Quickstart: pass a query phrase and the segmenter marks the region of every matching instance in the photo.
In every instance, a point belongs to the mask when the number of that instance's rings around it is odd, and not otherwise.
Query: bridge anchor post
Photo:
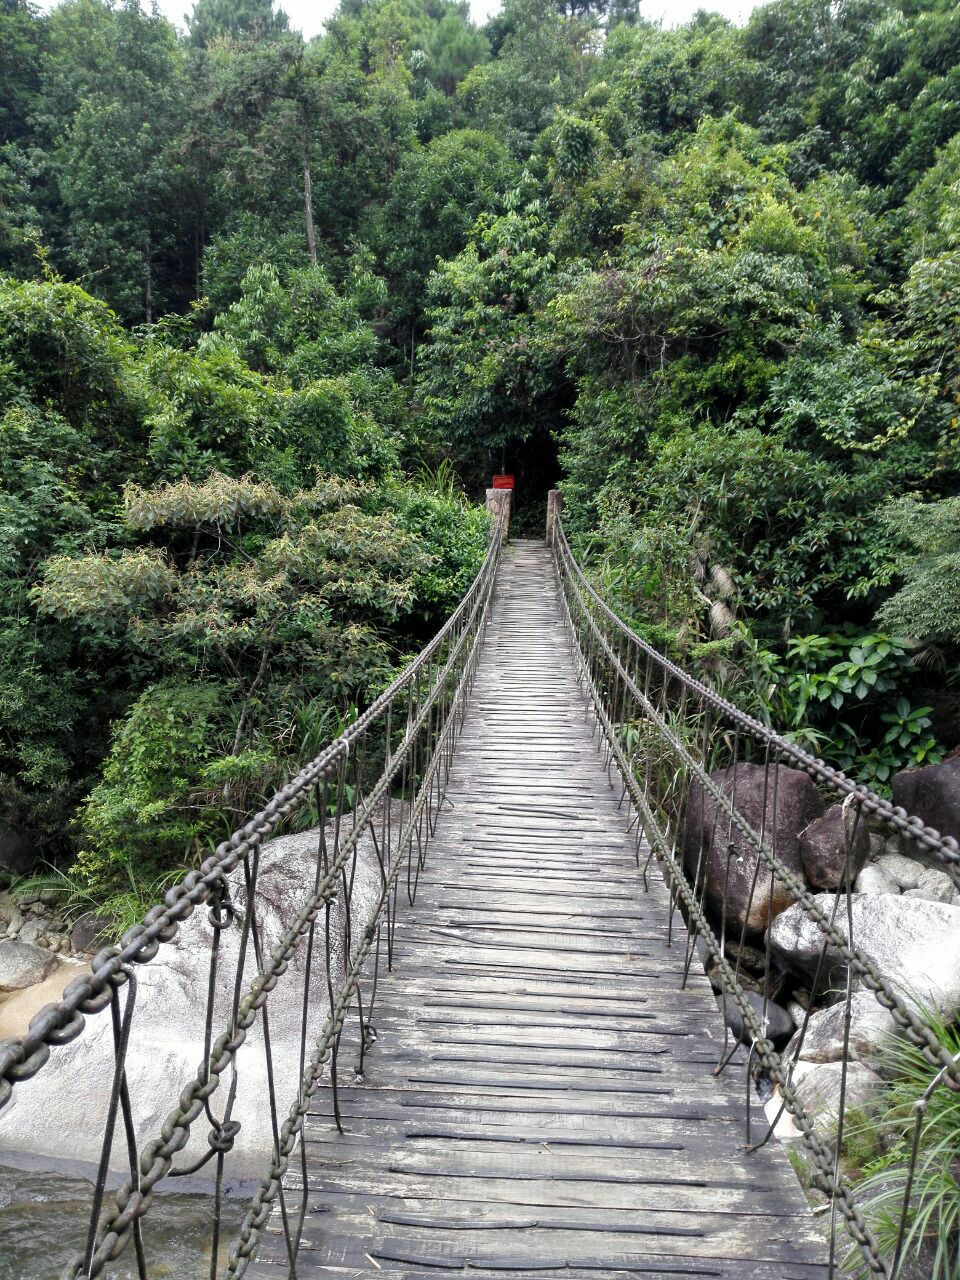
[[[547,499],[546,532],[546,542],[549,547],[553,545],[556,524],[563,508],[563,495],[558,489],[552,489],[548,492]]]
[[[512,504],[512,490],[502,489],[487,488],[486,493],[486,506],[494,518],[498,519],[502,508],[504,512],[504,523],[503,536],[505,541],[509,536],[509,529]]]

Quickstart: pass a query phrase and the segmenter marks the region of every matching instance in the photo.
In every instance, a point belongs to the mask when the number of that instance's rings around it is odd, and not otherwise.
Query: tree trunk
[[[144,301],[145,309],[145,321],[147,325],[152,324],[153,314],[152,274],[150,248],[148,243],[145,253],[145,297]]]
[[[256,675],[246,692],[237,726],[231,755],[236,756],[240,754],[247,731],[253,724],[253,700],[267,673],[271,650],[269,644],[265,641]],[[236,780],[229,779],[224,783],[222,794],[226,807],[238,810],[242,809],[241,798],[242,788],[238,787]]]
[[[303,185],[307,243],[309,257],[312,265],[316,265],[317,259],[314,222],[312,204],[312,195],[311,174],[309,156],[309,136],[307,115],[305,106],[301,101],[300,106],[301,132],[301,144],[303,167]]]
[[[204,218],[202,203],[195,209],[194,226],[194,260],[195,282],[195,299],[202,297],[203,285],[202,269],[203,249],[205,241]]]

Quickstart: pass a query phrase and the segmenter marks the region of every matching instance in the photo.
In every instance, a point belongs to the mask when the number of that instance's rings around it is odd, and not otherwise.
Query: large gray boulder
[[[920,869],[916,887],[905,890],[904,896],[914,897],[960,905],[960,893],[947,872],[934,866]]]
[[[951,1019],[960,1009],[960,906],[891,894],[854,894],[851,903],[853,945],[907,1002],[931,1004],[944,1016]],[[770,928],[771,950],[788,968],[807,977],[816,970],[825,935],[797,903],[776,918]],[[839,983],[845,975],[845,965],[837,948],[829,946],[826,956],[826,980]],[[848,938],[846,908],[842,902],[833,923],[843,936]],[[821,894],[814,899],[822,912],[829,918],[835,895]],[[863,983],[855,976],[855,986],[859,989]]]
[[[864,894],[888,894],[899,895],[900,891],[898,883],[882,869],[878,863],[870,863],[864,867],[857,878],[855,885],[856,892]]]
[[[44,980],[57,964],[56,957],[48,951],[33,945],[17,941],[1,941],[0,946],[0,993],[7,993],[22,990]]]
[[[136,1004],[126,1070],[139,1143],[156,1136],[183,1087],[195,1078],[203,1056],[205,1010],[213,929],[206,907],[196,910],[150,963],[136,966]],[[114,1055],[110,1011],[88,1016],[83,1034],[68,1044],[52,1048],[50,1060],[34,1078],[19,1083],[0,1115],[0,1150],[59,1165],[64,1160],[95,1161],[98,1155],[113,1073]],[[256,899],[261,952],[266,958],[313,888],[317,866],[318,832],[310,831],[272,839],[262,847]],[[259,1178],[268,1162],[273,1143],[267,1087],[267,1064],[261,1016],[237,1053],[237,1090],[233,1116],[242,1126],[226,1163],[227,1178]],[[306,975],[306,944],[301,942],[268,1000],[269,1026],[280,1121],[296,1098],[299,1081],[300,1027]],[[240,963],[241,919],[247,905],[241,868],[228,877],[239,917],[221,931],[215,989],[213,1039],[229,1027],[234,978]],[[362,840],[354,883],[351,927],[353,942],[359,939],[380,890],[380,869],[371,841]],[[308,1055],[328,1012],[323,919],[320,913],[309,984]],[[194,1122],[188,1143],[174,1163],[186,1167],[208,1150],[209,1121],[202,1115]],[[338,900],[332,912],[337,931],[330,965],[335,989],[344,974],[343,906]],[[258,973],[253,945],[247,946],[241,989],[246,992]],[[219,1117],[232,1081],[229,1070],[211,1101],[212,1112]],[[124,1143],[116,1141],[112,1155],[118,1169],[124,1165]],[[345,1049],[341,1068],[348,1071],[351,1058]],[[121,1006],[125,1005],[129,988],[121,989]],[[54,965],[56,957],[40,952]]]
[[[894,881],[900,890],[907,890],[917,888],[919,881],[919,877],[923,869],[922,865],[914,860],[900,853],[890,853],[881,857],[876,864],[882,873]]]
[[[893,776],[891,784],[894,804],[902,807],[942,834],[960,840],[960,757],[953,757],[938,764],[900,771]]]
[[[717,916],[725,909],[728,929],[761,933],[770,919],[793,903],[793,895],[770,871],[749,839],[735,827],[723,810],[705,790],[696,784],[691,790],[685,827],[684,862],[689,876],[705,879],[706,901]],[[800,833],[823,812],[824,803],[812,780],[803,772],[779,765],[766,770],[761,765],[742,763],[713,773],[709,776],[757,835],[763,830],[764,842],[791,871],[801,877]]]
[[[798,1056],[802,1060],[822,1063],[841,1061],[844,1056],[844,1031],[846,1012],[846,1001],[842,1002],[810,1014],[801,1042],[802,1023],[787,1046],[784,1056],[788,1061]],[[851,998],[849,1037],[847,1043],[848,1057],[859,1060],[871,1060],[881,1051],[895,1032],[896,1024],[891,1013],[877,1002],[873,994],[868,992],[855,992]]]
[[[791,1079],[804,1110],[813,1120],[814,1129],[823,1137],[833,1137],[838,1127],[842,1095],[845,1115],[852,1110],[867,1107],[883,1086],[882,1078],[864,1063],[852,1061],[847,1064],[845,1085],[842,1062],[819,1063],[800,1061],[792,1068]]]
[[[845,1085],[842,1061],[822,1063],[802,1060],[788,1066],[790,1080],[802,1108],[817,1134],[829,1144],[836,1138],[842,1095],[845,1115],[849,1116],[850,1110],[870,1108],[883,1086],[882,1078],[864,1063],[852,1061],[847,1064]],[[779,1140],[793,1144],[802,1143],[802,1133],[791,1112],[784,1107],[782,1094],[778,1085],[764,1104],[764,1110]]]
[[[842,805],[834,804],[806,827],[800,838],[800,853],[803,870],[809,884],[816,889],[833,889],[844,883],[845,876],[849,875],[851,885],[866,863],[870,850],[870,837],[865,820],[852,810],[845,816]],[[850,828],[850,846],[848,871],[845,832],[845,824]]]

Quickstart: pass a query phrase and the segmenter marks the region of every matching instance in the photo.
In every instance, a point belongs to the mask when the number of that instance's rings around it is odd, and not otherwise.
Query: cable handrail
[[[847,776],[844,772],[806,751],[759,720],[738,708],[720,694],[672,661],[637,634],[603,599],[584,573],[573,554],[560,518],[555,525],[558,543],[569,558],[579,582],[598,609],[626,638],[665,672],[711,704],[731,722],[773,748],[779,755],[844,796],[854,796],[864,809],[910,840],[916,842],[952,868],[960,868],[960,844],[954,837],[944,836],[915,816]]]
[[[329,1066],[337,1124],[336,1055],[351,1007],[357,1011],[361,1066],[372,1035],[371,1013],[383,951],[391,968],[399,878],[407,866],[407,897],[412,904],[443,796],[493,594],[510,511],[503,502],[495,515],[483,563],[459,604],[436,635],[359,717],[194,870],[187,872],[119,943],[99,950],[87,971],[33,1017],[25,1035],[0,1041],[0,1109],[14,1097],[16,1087],[40,1073],[54,1049],[80,1037],[90,1016],[110,1009],[112,1037],[109,1101],[98,1151],[76,1153],[98,1161],[85,1250],[62,1273],[71,1280],[98,1275],[132,1243],[138,1276],[147,1277],[141,1222],[153,1203],[156,1186],[169,1177],[193,1175],[213,1161],[216,1191],[210,1276],[239,1277],[245,1274],[278,1198],[291,1265],[295,1268],[306,1211],[305,1198],[297,1216],[287,1207],[282,1183],[311,1100]],[[172,1106],[155,1137],[144,1143],[134,1121],[127,1065],[137,1034],[137,967],[153,960],[197,907],[207,904],[210,929],[202,1059],[193,1079],[171,1082]],[[236,1118],[237,1055],[258,1020],[265,1058],[273,1152],[221,1270],[218,1258],[225,1165],[242,1125]],[[257,895],[261,847],[291,816],[314,801],[319,821],[314,878],[269,952],[264,949]],[[269,997],[303,945],[306,949],[296,1094],[283,1120],[268,1015]],[[380,885],[372,910],[358,922],[353,891],[362,845]],[[326,963],[325,1018],[315,1037],[307,1033],[317,1005],[315,944],[321,938]],[[195,1121],[205,1116],[210,1125],[205,1153],[176,1169],[175,1156],[189,1143]],[[129,1170],[110,1207],[104,1208],[115,1145],[127,1148],[120,1161]],[[231,973],[220,942],[224,931],[236,928],[241,933]],[[330,965],[339,948],[344,958],[342,977],[335,976]],[[215,1115],[211,1104],[227,1080],[222,1110]],[[217,1013],[217,993],[230,1009],[227,1016]]]
[[[598,717],[609,769],[615,766],[636,813],[638,867],[643,834],[649,849],[643,871],[645,888],[654,858],[671,894],[671,917],[678,907],[687,927],[685,981],[699,945],[720,1001],[737,1011],[743,1031],[732,1047],[729,1016],[716,1072],[728,1070],[741,1038],[748,1044],[747,1074],[759,1067],[779,1093],[779,1107],[760,1142],[750,1141],[750,1100],[747,1092],[745,1111],[748,1152],[766,1144],[787,1112],[811,1158],[813,1179],[830,1209],[830,1274],[834,1270],[838,1213],[870,1274],[896,1280],[903,1260],[922,1118],[918,1110],[893,1256],[881,1247],[859,1203],[856,1189],[841,1164],[850,1060],[851,1001],[855,990],[866,989],[890,1014],[898,1030],[933,1067],[935,1084],[960,1088],[960,1062],[952,1047],[944,1044],[922,1010],[891,983],[855,942],[851,893],[857,836],[867,814],[877,826],[936,856],[957,884],[957,845],[746,714],[649,645],[606,604],[575,559],[557,511],[549,529],[560,596],[585,692]],[[836,888],[827,894],[812,895],[804,879],[777,855],[779,761],[797,766],[842,802],[843,866]],[[803,1020],[787,1048],[778,1053],[768,1034],[775,887],[779,885],[822,936]],[[796,1074],[815,1002],[834,1004],[837,969],[845,979],[842,1058],[835,1132],[826,1134],[804,1102]],[[743,963],[745,945],[756,931],[753,909],[758,906],[763,934],[761,1011],[749,1002]],[[738,797],[739,778],[748,766],[762,769],[760,817]],[[733,855],[746,864],[750,895],[745,905],[730,901],[730,872]],[[761,765],[747,759],[752,747],[760,747]],[[727,869],[718,878],[711,854]],[[697,743],[687,740],[693,725]]]

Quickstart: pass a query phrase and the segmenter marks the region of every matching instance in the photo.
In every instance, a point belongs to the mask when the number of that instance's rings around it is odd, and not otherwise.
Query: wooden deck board
[[[682,991],[683,937],[668,947],[668,894],[655,868],[644,893],[619,788],[603,769],[592,718],[585,710],[555,594],[550,558],[542,544],[518,543],[508,551],[444,806],[415,904],[397,922],[394,973],[382,978],[375,1019],[379,1037],[358,1083],[347,1043],[340,1054],[343,1136],[332,1123],[329,1088],[317,1095],[305,1128],[306,1188],[299,1157],[288,1174],[284,1193],[294,1215],[305,1193],[308,1212],[296,1275],[371,1277],[387,1272],[412,1280],[470,1275],[472,1280],[519,1277],[716,1277],[761,1280],[817,1280],[826,1275],[825,1244],[783,1151],[773,1143],[748,1157],[743,1153],[745,1081],[742,1064],[712,1075],[725,1038],[711,989],[698,965]],[[289,1274],[277,1211],[251,1274],[265,1279]]]

